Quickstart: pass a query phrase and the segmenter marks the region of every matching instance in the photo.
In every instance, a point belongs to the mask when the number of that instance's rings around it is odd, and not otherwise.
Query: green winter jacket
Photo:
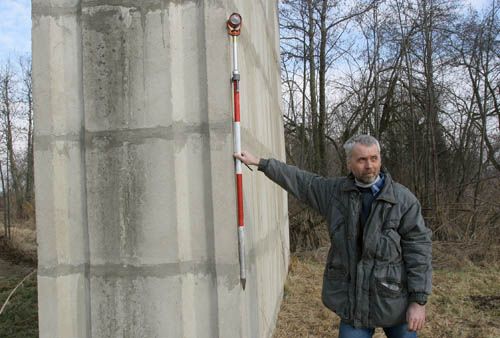
[[[418,200],[408,189],[392,180],[389,174],[385,172],[385,185],[372,204],[371,211],[363,231],[363,244],[361,257],[358,257],[357,242],[357,232],[361,209],[361,194],[355,184],[353,176],[337,178],[326,178],[299,169],[274,159],[262,160],[259,164],[259,170],[290,193],[316,210],[326,218],[331,242],[323,278],[322,300],[324,305],[336,313],[347,323],[356,327],[388,327],[406,322],[406,311],[410,301],[425,301],[431,290],[432,269],[431,264],[431,231],[425,226]]]

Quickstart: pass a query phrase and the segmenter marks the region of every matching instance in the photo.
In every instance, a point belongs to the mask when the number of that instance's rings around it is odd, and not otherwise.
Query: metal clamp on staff
[[[240,113],[240,95],[239,88],[240,74],[238,70],[237,37],[240,35],[242,20],[241,16],[237,13],[232,13],[227,22],[228,34],[232,37],[233,53],[233,68],[231,80],[233,84],[234,118],[234,152],[240,154],[241,150]],[[246,283],[245,245],[244,238],[245,240],[244,225],[243,202],[242,170],[241,161],[238,159],[235,160],[235,166],[237,193],[238,221],[238,238],[239,250],[240,272],[240,278],[243,289],[245,289]]]

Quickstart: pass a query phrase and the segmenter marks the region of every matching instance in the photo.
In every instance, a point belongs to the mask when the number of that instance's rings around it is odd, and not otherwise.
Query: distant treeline
[[[382,142],[383,163],[394,177],[413,191],[421,201],[427,222],[434,232],[434,239],[492,242],[498,243],[500,220],[500,2],[493,0],[479,12],[472,9],[465,0],[392,0],[380,1],[280,0],[280,26],[283,98],[287,156],[289,161],[303,168],[325,175],[340,175],[346,173],[343,143],[354,134],[369,133]],[[291,245],[293,250],[318,247],[320,240],[318,233],[321,223],[314,213],[292,200],[290,206]]]
[[[33,110],[31,66],[30,58],[22,57],[16,62],[9,60],[0,65],[0,186],[1,190],[0,197],[0,209],[3,213],[4,236],[10,238],[10,227],[13,219],[25,219],[34,217],[34,208],[33,131]]]

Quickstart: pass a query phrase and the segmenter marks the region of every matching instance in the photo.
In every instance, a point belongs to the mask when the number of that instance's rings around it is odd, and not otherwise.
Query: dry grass
[[[433,262],[434,268],[433,295],[429,298],[428,313],[428,321],[423,331],[419,333],[419,338],[476,338],[500,338],[500,249],[498,245],[485,248],[484,243],[470,242],[464,243],[434,242],[433,246],[434,258]],[[302,253],[291,257],[289,275],[284,288],[284,296],[274,336],[275,338],[314,337],[337,337],[338,333],[339,318],[325,307],[321,301],[321,286],[323,267],[327,251],[325,247],[313,252]],[[36,230],[30,221],[12,226],[12,241],[8,241],[9,250],[36,263]],[[381,329],[377,329],[374,338],[386,337]],[[33,296],[31,305],[36,307],[36,296]],[[22,304],[31,304],[25,299]],[[7,241],[0,241],[0,245],[7,243]],[[36,279],[33,286],[36,291]]]
[[[494,261],[488,265],[485,260],[480,263],[486,267],[478,266],[469,259],[462,259],[462,265],[458,264],[461,256],[467,255],[462,245],[441,244],[437,243],[435,247],[435,258],[439,263],[434,272],[433,291],[428,304],[428,320],[424,330],[419,333],[419,338],[463,337],[500,338],[500,266]],[[291,257],[290,271],[285,287],[284,296],[274,338],[292,337],[338,337],[339,318],[323,306],[321,302],[321,285],[323,269],[324,249],[304,255]],[[386,337],[381,329],[377,329],[374,338]],[[449,256],[455,256],[448,267],[445,263]]]
[[[500,337],[500,266],[495,266],[490,269],[475,267],[469,267],[458,271],[446,269],[434,271],[434,294],[430,297],[429,311],[429,322],[422,336],[427,337],[488,337],[495,338]]]
[[[29,221],[15,222],[11,227],[11,240],[5,240],[3,229],[3,225],[0,231],[0,246],[4,247],[4,250],[8,251],[10,256],[16,257],[23,261],[27,261],[35,263],[37,260],[37,252],[36,229],[33,220],[27,220]]]
[[[32,229],[28,228],[18,227],[14,227],[11,229],[12,243],[13,248],[19,251],[36,260],[37,245],[36,240],[36,231]]]
[[[309,258],[299,258],[296,256],[291,256],[289,273],[284,290],[284,297],[282,303],[274,336],[276,338],[303,337],[335,337],[338,328],[339,320],[337,316],[322,305],[321,298],[321,281],[323,270],[323,266],[316,260]]]
[[[500,245],[497,237],[496,242],[477,241],[461,242],[433,242],[433,266],[436,268],[450,268],[461,269],[465,267],[478,266],[488,266],[492,264],[492,262],[500,262]]]

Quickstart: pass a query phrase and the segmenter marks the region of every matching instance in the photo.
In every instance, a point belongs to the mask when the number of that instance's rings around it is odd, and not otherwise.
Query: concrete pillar
[[[39,248],[39,293],[40,337],[270,337],[275,324],[288,264],[288,226],[286,194],[259,173],[244,172],[248,275],[246,291],[240,287],[233,159],[230,40],[226,32],[225,21],[232,12],[239,12],[244,20],[240,44],[240,60],[242,103],[242,146],[264,156],[284,157],[283,127],[281,118],[277,9],[275,1],[216,0],[192,1],[157,0],[129,1],[102,0],[33,0],[33,68],[36,115],[35,154],[36,205]]]

